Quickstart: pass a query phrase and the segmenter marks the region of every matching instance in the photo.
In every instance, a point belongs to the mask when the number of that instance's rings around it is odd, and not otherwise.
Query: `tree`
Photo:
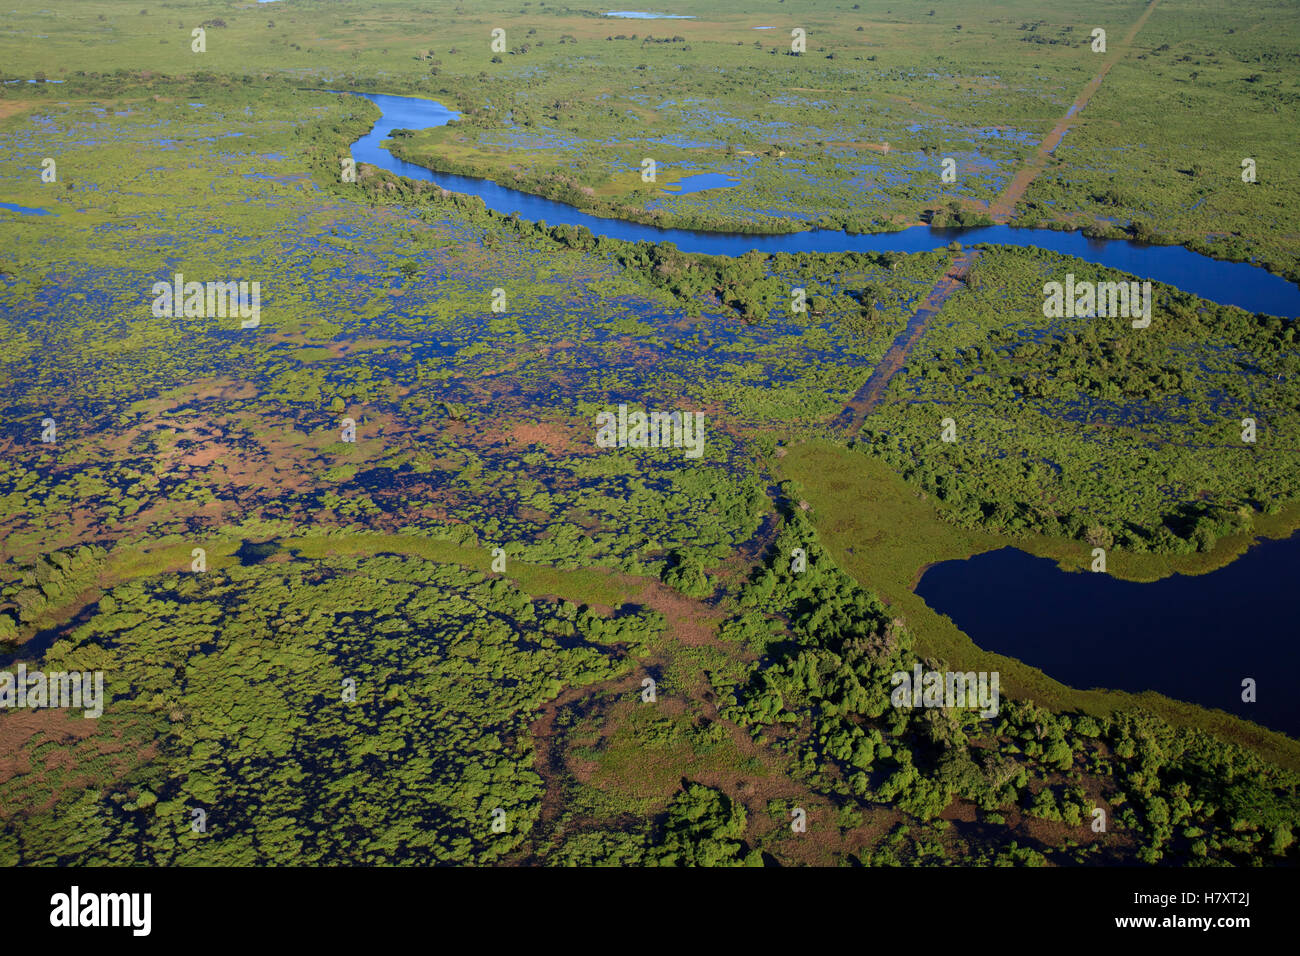
[[[664,583],[690,597],[701,598],[712,594],[713,588],[700,562],[692,554],[681,552],[674,552],[673,560],[664,570],[662,578]]]
[[[1073,763],[1074,754],[1064,739],[1058,739],[1050,744],[1043,756],[1043,761],[1063,770],[1068,769]]]
[[[761,865],[761,859],[756,851],[745,852],[744,844],[739,841],[748,825],[745,809],[721,792],[696,783],[689,783],[670,802],[661,842],[652,854],[652,861],[661,866],[722,866]]]

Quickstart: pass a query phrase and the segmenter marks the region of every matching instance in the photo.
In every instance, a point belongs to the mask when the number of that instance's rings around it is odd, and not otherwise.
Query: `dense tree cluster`
[[[875,411],[856,442],[862,450],[885,461],[941,503],[941,515],[957,523],[1005,533],[1058,535],[1137,552],[1182,553],[1207,550],[1221,537],[1251,530],[1256,517],[1300,496],[1300,462],[1287,436],[1300,426],[1300,408],[1286,390],[1300,373],[1294,321],[1215,304],[1177,290],[1159,287],[1153,292],[1151,327],[1135,330],[1127,317],[1082,316],[1047,323],[1040,317],[1008,319],[1007,290],[1035,295],[1032,254],[985,251],[971,281],[973,296],[961,299],[961,326],[948,325],[915,351],[889,388],[896,399]],[[940,423],[946,417],[956,422],[956,441],[941,441]],[[1090,267],[1079,279],[1106,279],[1105,273]],[[1083,266],[1062,263],[1052,268],[1053,275]],[[1242,440],[1248,418],[1256,434]]]
[[[999,823],[1011,812],[1059,823],[1068,829],[1063,843],[1023,847],[985,862],[1021,863],[1135,858],[1143,862],[1212,860],[1241,863],[1294,856],[1293,833],[1300,824],[1300,776],[1268,764],[1245,749],[1196,730],[1178,729],[1142,710],[1103,716],[1054,712],[1003,695],[997,717],[985,720],[976,710],[896,707],[890,702],[890,675],[918,663],[908,631],[882,604],[839,570],[817,543],[815,531],[799,509],[790,510],[768,561],[740,595],[747,610],[728,626],[760,642],[772,615],[789,622],[790,640],[774,644],[746,684],[735,688],[727,713],[763,740],[786,749],[798,772],[814,787],[846,805],[896,805],[921,822],[935,820],[956,798],[974,803],[989,822]],[[1091,825],[1099,808],[1122,842],[1094,835]],[[797,546],[808,553],[807,570],[792,571],[791,552]],[[981,858],[988,848],[967,847],[967,862]],[[925,660],[925,669],[937,669],[942,662]]]

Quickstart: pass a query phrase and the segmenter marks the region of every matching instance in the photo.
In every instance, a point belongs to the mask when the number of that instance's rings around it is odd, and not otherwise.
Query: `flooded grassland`
[[[1156,282],[1149,328],[1115,317],[1045,318],[1044,283],[1143,279],[1057,252],[1005,246],[701,255],[491,212],[480,199],[359,162],[354,183],[340,173],[380,111],[366,99],[307,87],[416,94],[441,100],[470,121],[391,140],[398,155],[641,223],[781,230],[812,222],[848,231],[980,215],[1092,75],[1056,19],[1016,31],[1043,61],[1010,68],[1003,24],[967,25],[953,13],[859,32],[827,3],[811,7],[809,54],[787,58],[737,1],[698,19],[642,22],[554,13],[504,21],[513,40],[498,64],[483,54],[487,24],[449,17],[445,35],[418,44],[393,10],[356,19],[283,1],[228,13],[210,40],[240,44],[248,77],[201,74],[170,48],[176,26],[98,6],[121,41],[66,84],[5,87],[0,128],[0,622],[8,665],[105,673],[104,715],[21,709],[0,713],[0,860],[9,863],[489,862],[638,864],[1295,862],[1300,810],[1300,748],[1282,732],[1160,695],[1077,690],[978,644],[914,593],[928,564],[1012,545],[1080,569],[1106,550],[1110,575],[1135,581],[1211,570],[1297,522],[1293,322]],[[944,666],[1003,672],[999,712],[894,706],[891,675]],[[596,417],[620,407],[702,415],[702,447],[604,447]],[[258,316],[155,308],[156,288],[181,281],[258,283]],[[962,23],[971,39],[924,76],[904,68],[917,45]],[[1231,249],[1286,272],[1295,246],[1266,224]],[[23,4],[10,30],[50,32],[54,64],[92,21],[41,26]],[[967,172],[948,194],[925,170],[955,148]],[[1054,180],[1048,168],[1025,195],[1038,222]],[[654,191],[640,179],[644,154],[664,157]],[[712,172],[737,182],[695,192],[688,177]],[[1093,151],[1097,130],[1072,129],[1062,143]],[[843,414],[867,388],[874,398],[862,420]],[[1096,806],[1108,808],[1107,832],[1088,826]],[[995,127],[980,103],[1004,104]],[[842,69],[874,72],[846,86]],[[1063,212],[1077,226],[1093,207]]]

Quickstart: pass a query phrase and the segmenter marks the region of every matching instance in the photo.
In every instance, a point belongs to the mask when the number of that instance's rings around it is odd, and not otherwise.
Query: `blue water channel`
[[[27,215],[52,215],[51,211],[35,207],[27,207],[16,204],[4,202],[0,202],[0,209],[3,209]]]
[[[380,94],[362,94],[384,112],[372,130],[351,146],[354,159],[415,180],[431,181],[450,191],[480,196],[490,210],[552,225],[582,225],[598,236],[627,241],[671,242],[685,252],[736,256],[755,249],[765,252],[923,252],[942,247],[955,240],[967,245],[984,243],[1042,248],[1174,286],[1215,302],[1280,316],[1300,317],[1300,287],[1253,265],[1215,260],[1178,246],[1147,245],[1124,240],[1090,240],[1078,232],[1017,228],[999,225],[955,230],[918,226],[891,233],[851,234],[837,230],[815,229],[780,235],[731,234],[660,228],[582,212],[569,205],[512,189],[484,179],[430,171],[424,167],[400,160],[380,145],[395,128],[422,129],[444,125],[459,115],[433,100]]]

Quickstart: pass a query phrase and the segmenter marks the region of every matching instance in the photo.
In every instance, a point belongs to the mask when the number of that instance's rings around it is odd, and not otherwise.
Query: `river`
[[[512,189],[485,179],[441,173],[398,159],[380,145],[396,128],[425,129],[444,125],[459,115],[436,101],[421,98],[359,93],[384,111],[374,128],[352,146],[353,158],[414,180],[431,181],[450,191],[479,196],[491,210],[553,225],[582,225],[599,236],[628,241],[671,242],[685,252],[736,256],[755,249],[765,252],[923,252],[960,240],[964,245],[983,243],[1043,248],[1164,283],[1219,303],[1286,317],[1300,317],[1300,287],[1253,264],[1218,261],[1177,246],[1146,245],[1125,240],[1092,240],[1077,232],[1018,228],[1000,225],[955,230],[918,226],[891,233],[853,234],[835,230],[815,229],[780,235],[733,234],[662,228],[584,213],[569,205]]]

